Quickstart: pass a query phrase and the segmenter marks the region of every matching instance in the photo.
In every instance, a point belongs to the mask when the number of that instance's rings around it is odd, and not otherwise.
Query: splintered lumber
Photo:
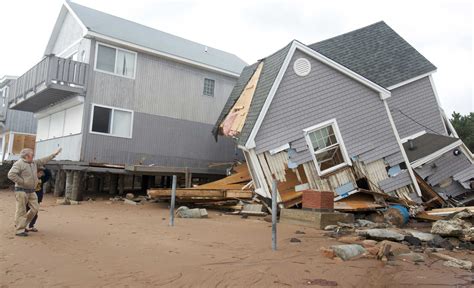
[[[204,189],[188,188],[183,189],[176,189],[176,197],[179,198],[207,199],[230,199],[234,198],[251,199],[253,195],[253,192],[249,190],[231,189],[228,190],[224,189]],[[153,198],[161,198],[170,197],[170,189],[148,189],[148,195]]]
[[[425,207],[441,207],[446,205],[447,204],[445,200],[425,181],[417,174],[415,172],[417,182],[420,188],[422,195],[422,199],[423,199],[425,203],[424,202]]]
[[[251,177],[245,163],[234,167],[234,173],[231,175],[219,180],[201,185],[196,187],[179,189],[176,190],[176,198],[181,201],[194,202],[207,202],[210,200],[221,201],[231,199],[251,199],[253,196],[253,190],[243,188],[251,181]],[[152,189],[148,189],[148,194],[151,198],[168,199],[171,197],[171,189],[158,189],[154,188]]]
[[[426,214],[432,216],[446,216],[451,214],[454,213],[465,210],[469,210],[472,213],[474,213],[474,206],[469,206],[467,207],[461,207],[447,208],[437,209],[433,209],[429,211],[426,211]]]
[[[240,134],[245,123],[246,118],[248,114],[251,103],[253,98],[263,65],[263,61],[259,63],[259,64],[253,75],[249,81],[241,94],[228,114],[224,120],[220,125],[220,133],[225,136],[229,136],[231,137]]]
[[[351,195],[336,202],[334,202],[334,210],[348,212],[367,211],[371,211],[386,207],[386,205],[380,204],[375,202],[374,196],[369,194],[363,193],[357,193]]]

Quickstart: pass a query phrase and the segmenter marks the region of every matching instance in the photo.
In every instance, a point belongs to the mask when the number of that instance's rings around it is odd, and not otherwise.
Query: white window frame
[[[335,171],[341,168],[352,165],[350,158],[348,154],[341,135],[336,119],[332,119],[327,121],[326,121],[310,127],[303,130],[305,139],[312,155],[313,160],[317,170],[319,177]],[[322,171],[320,169],[316,157],[313,145],[309,136],[310,133],[323,128],[327,127],[332,126],[336,139],[340,147],[342,156],[343,156],[344,162],[342,163]]]
[[[7,107],[8,105],[8,94],[9,88],[10,87],[6,86],[0,89],[0,96],[2,99],[2,107]]]
[[[132,139],[133,135],[134,112],[133,110],[132,110],[116,107],[93,103],[92,106],[91,111],[91,115],[89,129],[89,133],[94,134],[113,137]],[[111,133],[107,133],[97,132],[92,130],[94,114],[94,111],[96,106],[98,107],[107,108],[112,110],[112,113],[110,121],[110,125],[112,125],[111,129],[112,131],[114,116],[114,110],[118,110],[131,113],[131,121],[130,126],[131,124],[130,134],[127,138],[127,136],[123,136],[115,135]]]
[[[111,45],[100,42],[97,41],[95,47],[94,67],[94,71],[95,71],[107,74],[121,77],[129,79],[135,79],[137,68],[137,59],[138,57],[137,52],[121,48]],[[134,72],[132,77],[130,77],[123,75],[103,70],[97,68],[98,50],[98,46],[100,45],[111,48],[116,49],[116,52],[114,66],[114,72],[116,67],[118,54],[117,51],[123,51],[129,53],[135,54],[134,69],[133,73]]]

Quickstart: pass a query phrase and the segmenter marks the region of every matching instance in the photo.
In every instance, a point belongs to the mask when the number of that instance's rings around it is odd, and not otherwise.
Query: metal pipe
[[[170,226],[174,226],[174,212],[175,206],[176,192],[176,188],[177,176],[175,175],[173,175],[172,182],[172,191],[171,195],[170,212]]]
[[[277,185],[277,180],[273,180],[272,189],[272,250],[275,251],[277,250],[277,200],[278,196]]]

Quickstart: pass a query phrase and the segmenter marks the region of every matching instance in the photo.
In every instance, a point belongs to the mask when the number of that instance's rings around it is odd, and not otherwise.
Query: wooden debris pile
[[[242,210],[246,201],[250,203],[254,195],[254,190],[250,188],[252,179],[245,163],[234,167],[231,175],[219,180],[190,188],[180,188],[176,189],[176,201],[179,203],[186,203],[187,205],[228,210]],[[168,201],[171,197],[171,189],[153,188],[147,191],[150,198],[159,200]]]

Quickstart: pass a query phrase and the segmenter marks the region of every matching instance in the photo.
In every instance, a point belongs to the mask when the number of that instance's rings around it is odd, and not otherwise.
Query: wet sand
[[[169,212],[165,203],[150,203],[134,206],[116,202],[102,201],[84,202],[80,205],[59,206],[51,195],[46,195],[41,207],[37,228],[41,231],[24,238],[13,237],[13,221],[15,201],[13,191],[0,190],[0,287],[214,287],[322,287],[326,286],[349,287],[471,287],[473,279],[472,272],[443,266],[441,261],[426,257],[426,262],[419,265],[400,261],[388,264],[372,259],[359,259],[347,261],[329,259],[322,256],[318,248],[341,243],[325,236],[319,230],[284,224],[278,225],[278,251],[271,251],[271,224],[255,217],[242,219],[238,216],[224,215],[217,211],[209,211],[209,219],[176,219],[174,227],[168,227]],[[455,254],[460,258],[474,260],[474,255],[465,252]],[[292,236],[300,239],[302,243],[289,243]],[[298,229],[306,234],[294,234]]]

